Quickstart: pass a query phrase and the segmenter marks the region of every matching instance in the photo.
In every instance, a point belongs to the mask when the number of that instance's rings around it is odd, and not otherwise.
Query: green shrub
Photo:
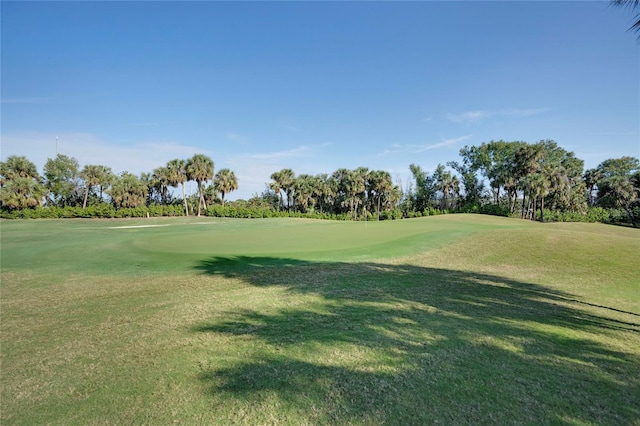
[[[510,212],[508,208],[497,204],[483,204],[479,209],[479,213],[491,215],[508,217],[510,216]]]

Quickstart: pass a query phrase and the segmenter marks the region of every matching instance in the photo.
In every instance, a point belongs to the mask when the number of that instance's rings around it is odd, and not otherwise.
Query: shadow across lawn
[[[594,305],[567,294],[538,285],[514,281],[497,276],[406,265],[374,263],[314,262],[268,257],[218,257],[202,261],[195,267],[203,273],[239,279],[255,287],[281,287],[287,296],[275,307],[254,306],[193,327],[195,333],[218,333],[228,336],[237,345],[259,346],[261,350],[250,350],[227,368],[211,368],[200,375],[213,395],[225,395],[236,401],[263,408],[269,400],[278,407],[276,423],[348,424],[353,423],[429,424],[434,423],[566,423],[630,424],[640,419],[640,356],[612,348],[608,342],[618,339],[638,339],[640,324],[636,323],[637,314],[610,309],[603,312]],[[259,408],[244,420],[249,423],[267,422]],[[308,303],[290,303],[295,295],[314,296]]]

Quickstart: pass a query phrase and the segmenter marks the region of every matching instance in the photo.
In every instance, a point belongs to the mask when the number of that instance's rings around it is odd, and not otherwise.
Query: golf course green
[[[640,424],[640,230],[599,224],[543,223],[489,216],[460,214],[381,222],[345,222],[299,219],[224,219],[207,217],[94,220],[0,221],[0,423],[4,425],[183,424],[314,424]]]

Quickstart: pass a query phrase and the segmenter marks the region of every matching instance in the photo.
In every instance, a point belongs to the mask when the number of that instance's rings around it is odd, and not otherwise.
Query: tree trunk
[[[530,197],[527,214],[529,220],[534,220],[535,218],[535,212],[537,208],[537,198],[534,197]]]
[[[86,207],[88,196],[90,186],[87,186],[85,193],[83,204],[83,209],[87,208]]]
[[[185,214],[188,218],[189,214],[188,211],[188,207],[185,190],[185,185],[183,181],[182,186],[183,201],[185,210]]]
[[[540,217],[540,222],[544,223],[544,217],[543,213],[544,207],[544,198],[543,196],[541,200]]]
[[[628,207],[626,206],[624,206],[624,208],[626,212],[633,227],[638,228],[638,224],[635,219],[632,213]]]

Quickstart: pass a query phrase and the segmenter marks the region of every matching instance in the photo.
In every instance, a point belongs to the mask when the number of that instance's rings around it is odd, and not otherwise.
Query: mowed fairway
[[[207,218],[117,220],[1,221],[0,352],[0,424],[292,424],[640,424],[640,230],[594,224],[547,224],[478,215],[452,215],[388,222],[342,222],[284,219],[231,220]]]

